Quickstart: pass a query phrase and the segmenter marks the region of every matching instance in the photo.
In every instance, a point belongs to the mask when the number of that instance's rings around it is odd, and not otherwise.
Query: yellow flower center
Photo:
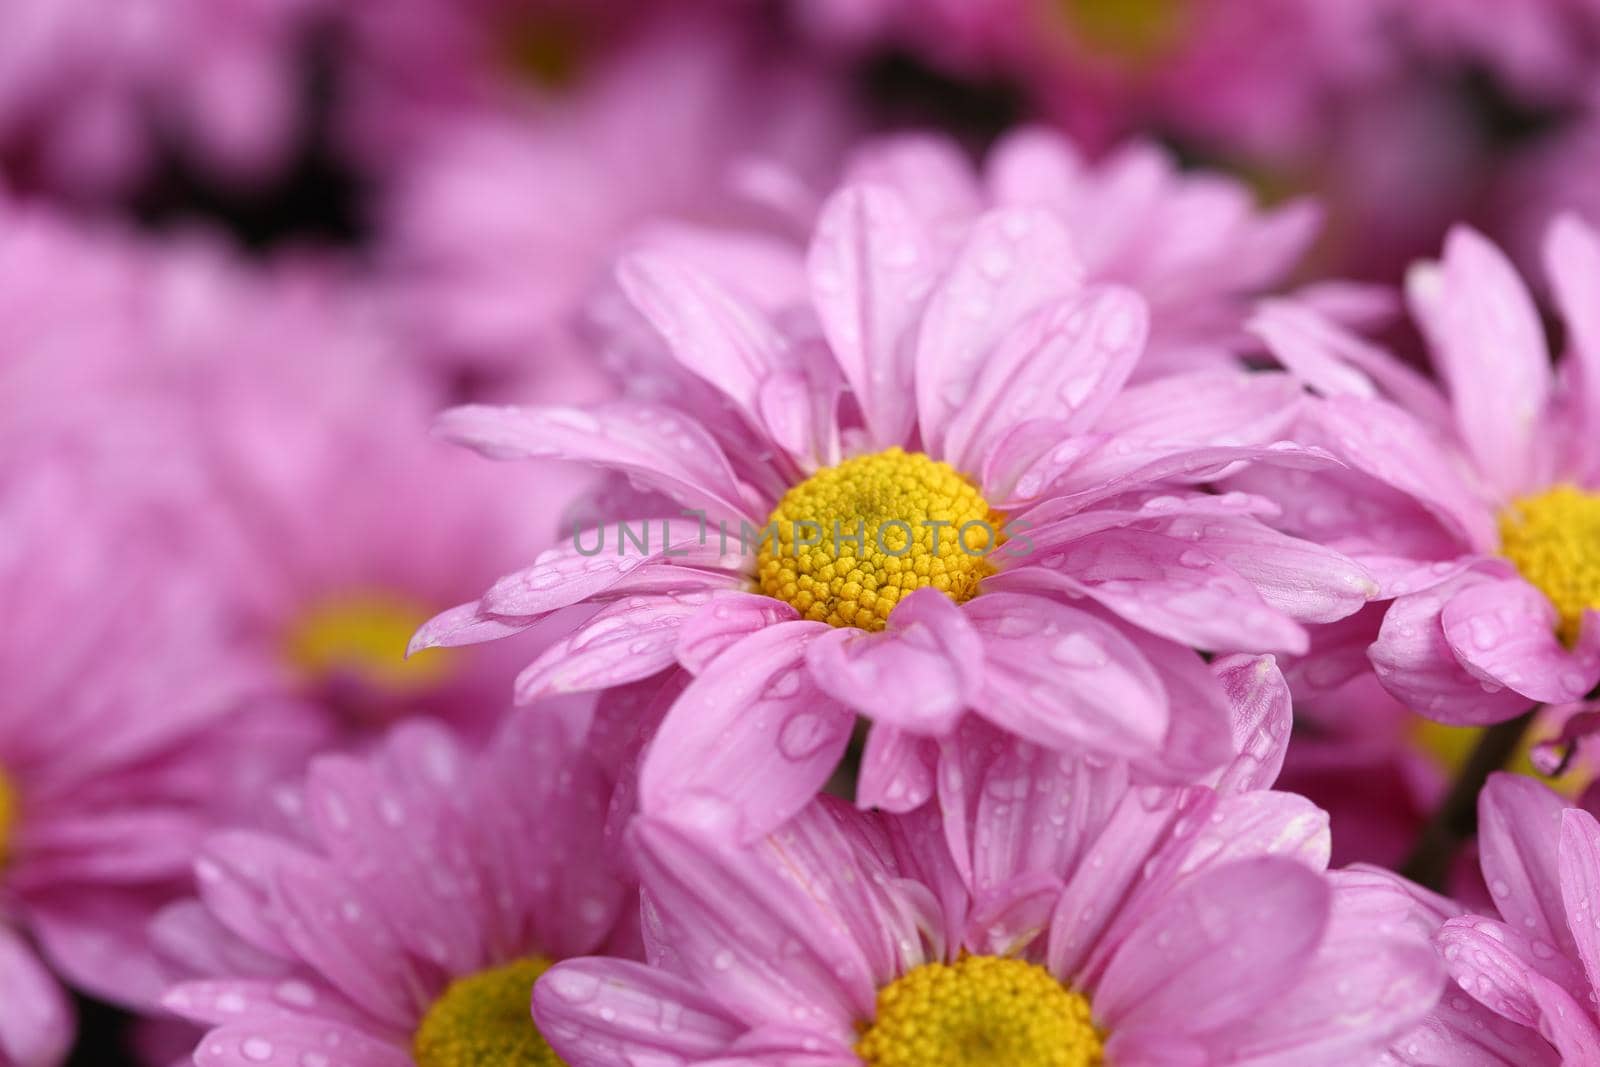
[[[9,857],[12,837],[17,824],[20,804],[16,791],[3,771],[0,771],[0,868],[4,867]]]
[[[1070,26],[1075,38],[1095,52],[1135,62],[1149,61],[1170,50],[1184,34],[1187,13],[1185,0],[1055,0],[1059,10]]]
[[[1102,1036],[1093,1024],[1088,999],[1061,984],[1042,967],[1021,960],[984,956],[964,956],[954,964],[932,963],[918,967],[884,987],[878,994],[876,1020],[865,1029],[855,1051],[869,1067],[1100,1067],[1104,1061]]]
[[[1002,541],[1002,522],[972,484],[948,464],[894,447],[884,452],[856,457],[821,471],[790,490],[779,503],[763,532],[756,566],[760,592],[791,604],[803,617],[837,626],[881,631],[898,600],[916,589],[932,586],[960,604],[977,594],[979,582],[994,570],[985,555]]]
[[[575,19],[526,17],[509,26],[502,36],[505,59],[511,69],[544,90],[557,91],[569,88],[577,82],[586,50],[583,31]]]
[[[1559,635],[1569,646],[1576,643],[1585,609],[1600,609],[1600,493],[1586,492],[1570,486],[1562,486],[1516,501],[1500,515],[1501,551],[1527,581],[1545,594],[1559,614]]]
[[[405,655],[410,637],[431,614],[421,607],[393,594],[374,593],[331,599],[315,607],[302,616],[286,635],[285,654],[289,662],[306,677],[319,682],[343,676],[389,691],[412,691],[439,682],[448,671],[448,657],[430,650],[408,660]]]
[[[533,984],[551,966],[549,961],[535,956],[459,979],[449,985],[427,1012],[414,1036],[412,1053],[417,1067],[564,1067],[564,1062],[552,1051],[539,1032],[530,1013]]]

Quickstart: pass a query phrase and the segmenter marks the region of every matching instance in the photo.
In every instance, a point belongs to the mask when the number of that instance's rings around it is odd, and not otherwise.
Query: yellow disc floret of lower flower
[[[898,600],[914,590],[931,586],[961,604],[977,593],[979,582],[995,570],[985,555],[1002,541],[1003,519],[992,511],[975,486],[947,463],[892,447],[887,451],[855,457],[820,471],[790,490],[777,505],[764,529],[757,561],[757,580],[760,592],[791,604],[803,617],[837,626],[881,631]]]
[[[1589,492],[1570,486],[1560,486],[1546,492],[1518,500],[1503,512],[1500,518],[1501,551],[1527,581],[1546,595],[1558,613],[1560,637],[1570,646],[1576,643],[1585,609],[1600,609],[1600,493]]]
[[[536,956],[464,977],[451,983],[428,1010],[413,1038],[413,1059],[418,1067],[564,1067],[564,1063],[542,1038],[531,1015],[532,990],[537,979],[549,968],[550,962]]]
[[[15,789],[1,769],[0,772],[0,868],[4,867],[9,857],[12,839],[18,820],[19,801]]]
[[[854,1050],[869,1067],[1099,1067],[1104,1063],[1103,1038],[1093,1023],[1088,999],[1058,982],[1045,968],[1019,959],[965,955],[953,964],[932,963],[917,967],[879,991],[875,1021],[866,1026]]]
[[[1075,37],[1083,44],[1092,48],[1098,58],[1110,57],[1134,63],[1148,62],[1172,49],[1181,41],[1187,26],[1189,12],[1186,0],[1053,0]]]

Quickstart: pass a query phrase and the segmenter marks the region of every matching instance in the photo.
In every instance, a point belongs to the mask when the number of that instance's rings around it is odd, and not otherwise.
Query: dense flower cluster
[[[0,600],[0,1067],[1530,1067],[1600,1063],[1600,351],[1600,4],[1585,0],[449,0],[12,1],[0,6]]]

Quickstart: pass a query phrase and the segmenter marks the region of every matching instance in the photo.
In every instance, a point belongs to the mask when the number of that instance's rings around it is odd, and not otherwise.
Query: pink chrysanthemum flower
[[[1498,773],[1479,795],[1479,843],[1483,874],[1495,907],[1491,914],[1463,914],[1460,908],[1435,899],[1428,910],[1439,925],[1436,946],[1454,982],[1424,1026],[1394,1044],[1391,1062],[1401,1064],[1481,1064],[1487,1067],[1572,1067],[1594,1063],[1600,1046],[1600,926],[1595,922],[1600,901],[1600,824],[1585,809],[1566,807],[1567,802],[1534,779]]]
[[[190,165],[246,185],[269,178],[287,161],[300,133],[302,95],[311,34],[324,0],[169,0],[151,5],[132,3],[101,4],[90,0],[10,0],[0,11],[0,173],[25,186],[38,184],[75,197],[125,193],[149,175],[164,145],[180,150]]]
[[[542,1032],[569,1067],[615,1067],[639,1063],[728,1064],[785,1063],[838,1067],[1092,1067],[1155,1063],[1344,1065],[1368,1061],[1433,1007],[1444,977],[1424,934],[1409,927],[1410,899],[1390,883],[1364,875],[1328,874],[1326,819],[1303,798],[1261,789],[1287,735],[1288,699],[1279,682],[1273,716],[1278,742],[1255,737],[1253,753],[1226,769],[1217,788],[1132,788],[1126,765],[1056,755],[1013,740],[976,737],[959,791],[971,800],[963,810],[895,815],[861,812],[824,796],[772,834],[741,850],[707,838],[700,827],[642,816],[630,832],[640,870],[648,963],[587,958],[558,964],[535,986],[534,1013]],[[1272,666],[1245,662],[1232,668],[1248,678]],[[945,838],[960,838],[953,863]]]
[[[471,756],[450,734],[428,723],[405,723],[367,758],[320,756],[283,813],[291,825],[281,835],[233,830],[210,838],[196,863],[200,900],[174,905],[159,919],[153,934],[170,956],[204,977],[178,984],[163,999],[168,1009],[211,1028],[195,1048],[194,1062],[204,1067],[250,1063],[291,1067],[463,1067],[470,1064],[555,1064],[528,1013],[533,982],[554,960],[597,951],[617,927],[631,893],[613,872],[613,857],[600,845],[611,785],[599,766],[570,740],[556,720],[535,710],[510,717],[485,753]]]
[[[171,523],[147,536],[176,543],[209,573],[228,614],[222,635],[234,648],[275,665],[284,748],[292,729],[309,747],[353,741],[405,715],[423,711],[480,733],[497,718],[521,660],[515,650],[404,661],[406,642],[419,624],[551,543],[553,516],[577,486],[564,472],[545,471],[533,488],[427,437],[440,398],[383,321],[369,291],[325,268],[295,261],[263,267],[242,263],[227,247],[201,242],[156,245],[118,231],[76,233],[42,211],[0,211],[0,336],[7,354],[0,389],[10,402],[0,414],[0,441],[38,433],[133,438],[155,424],[165,431],[126,472],[144,490],[168,499]]]
[[[1265,469],[1241,474],[1237,486],[1272,497],[1286,507],[1281,528],[1338,548],[1372,568],[1391,604],[1376,606],[1317,652],[1325,681],[1359,674],[1369,660],[1388,692],[1413,709],[1447,723],[1486,723],[1510,718],[1537,703],[1560,704],[1582,699],[1600,679],[1600,451],[1595,445],[1600,418],[1600,322],[1593,313],[1600,286],[1600,237],[1570,219],[1554,227],[1547,248],[1552,284],[1566,319],[1570,356],[1554,370],[1538,312],[1508,261],[1482,237],[1463,228],[1450,235],[1442,262],[1416,268],[1409,284],[1412,306],[1446,384],[1443,391],[1375,348],[1290,305],[1269,308],[1258,322],[1275,353],[1328,398],[1303,408],[1294,437],[1333,452],[1351,468],[1312,479],[1278,478]]]
[[[644,801],[728,803],[760,833],[804,805],[839,759],[858,712],[878,722],[867,758],[884,769],[882,802],[901,810],[925,799],[928,749],[970,710],[1043,746],[1088,747],[1142,761],[1155,774],[1186,775],[1214,766],[1220,701],[1187,681],[1199,662],[1182,644],[1223,651],[1304,648],[1302,621],[1330,621],[1358,609],[1375,587],[1341,555],[1270,532],[1253,497],[1196,492],[1193,485],[1240,461],[1321,465],[1323,456],[1275,439],[1298,402],[1297,386],[1285,376],[1219,369],[1125,388],[1147,334],[1144,302],[1124,287],[1086,284],[1070,233],[1049,210],[1010,206],[934,228],[887,185],[845,188],[824,208],[808,258],[809,298],[769,315],[741,294],[758,281],[721,280],[670,250],[644,250],[625,259],[619,278],[652,328],[618,339],[636,345],[634,387],[659,397],[574,409],[466,407],[445,415],[443,433],[498,458],[556,457],[605,467],[635,487],[592,502],[592,526],[419,632],[413,648],[485,641],[561,611],[572,631],[518,680],[521,698],[618,686],[685,668],[697,677],[671,709],[643,770]]]
[[[571,334],[582,302],[627,234],[658,216],[733,223],[761,221],[774,214],[765,184],[831,181],[846,123],[841,106],[823,78],[760,41],[735,19],[677,15],[631,28],[626,41],[584,57],[566,84],[538,104],[450,111],[448,120],[428,125],[406,166],[386,182],[382,198],[382,274],[423,356],[501,377],[525,375],[531,353],[538,353],[541,373],[560,358],[577,373],[592,364]],[[442,18],[461,19],[462,4],[427,0]],[[494,19],[480,10],[474,17],[489,29]],[[421,47],[436,50],[437,35],[429,35]],[[409,82],[415,63],[400,72]]]
[[[149,1006],[162,990],[158,970],[145,943],[144,927],[153,911],[178,895],[226,772],[215,742],[227,737],[247,699],[267,687],[267,666],[221,640],[226,616],[202,572],[170,542],[151,535],[164,527],[166,516],[143,495],[138,469],[122,458],[65,453],[51,445],[10,441],[0,481],[0,588],[12,627],[0,655],[5,684],[0,696],[0,1063],[52,1067],[64,1058],[73,1036],[72,1009],[57,981],[127,1006]]]

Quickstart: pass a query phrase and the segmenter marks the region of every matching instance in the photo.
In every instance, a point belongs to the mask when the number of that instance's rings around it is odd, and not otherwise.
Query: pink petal
[[[676,654],[680,664],[692,673],[701,674],[713,660],[747,636],[782,622],[798,621],[798,613],[787,603],[762,594],[729,591],[716,596],[708,609],[694,614],[683,622],[680,628]]]
[[[1222,794],[1269,788],[1277,780],[1287,752],[1293,719],[1293,703],[1290,689],[1273,657],[1236,655],[1217,660],[1211,668],[1221,682],[1232,714],[1232,734],[1235,757],[1215,778],[1213,786]]]
[[[891,187],[904,198],[925,225],[954,228],[952,224],[965,223],[983,209],[983,194],[974,174],[970,158],[952,139],[940,135],[911,133],[892,135],[871,140],[852,154],[845,171],[848,184],[867,183]]]
[[[897,813],[904,813],[918,808],[932,796],[935,788],[935,771],[938,749],[933,740],[909,733],[880,722],[869,731],[864,748],[856,791],[857,804],[864,809],[876,808]]]
[[[1142,352],[1148,329],[1148,314],[1142,300],[1130,290],[1098,286],[1043,305],[1001,340],[977,373],[972,392],[952,420],[944,444],[944,457],[960,470],[977,470],[1004,430],[1024,421],[1048,420],[1061,426],[1065,434],[1078,434],[1091,427],[1123,385]]]
[[[1073,597],[1089,596],[1133,625],[1189,646],[1218,651],[1305,650],[1307,639],[1303,628],[1268,606],[1252,586],[1198,543],[1141,530],[1119,529],[1078,539],[1056,550],[1040,565],[1015,569],[993,585],[1000,588],[1019,588],[1019,581],[1036,590],[1056,590]]]
[[[63,1062],[74,1041],[74,1017],[71,1004],[59,984],[16,932],[0,924],[0,1003],[6,1006],[0,1013],[0,1063],[46,1067]]]
[[[958,605],[934,588],[914,590],[894,607],[885,631],[877,634],[839,627],[814,639],[807,648],[807,661],[816,684],[832,697],[869,719],[917,734],[937,736],[948,732],[979,694],[983,683],[984,644]]]
[[[1564,214],[1551,226],[1544,248],[1545,269],[1563,317],[1576,369],[1586,426],[1600,425],[1600,304],[1596,303],[1595,294],[1600,292],[1600,238],[1590,226],[1574,215]],[[1585,449],[1591,463],[1600,463],[1600,448],[1589,434]]]
[[[900,972],[903,950],[917,945],[913,914],[900,914],[882,858],[853,827],[861,817],[851,810],[818,803],[786,825],[782,834],[734,848],[718,828],[643,817],[634,833],[645,898],[647,936],[669,949],[675,972],[691,977],[715,1001],[750,1025],[788,1025],[800,1018],[814,1024],[820,1035],[852,1036],[855,1020],[870,1017],[877,988]]]
[[[1558,865],[1567,926],[1573,937],[1591,988],[1600,991],[1600,823],[1587,811],[1574,808],[1565,810],[1562,815]]]
[[[680,517],[676,520],[654,519],[600,528],[604,534],[587,533],[541,553],[529,567],[497,580],[479,603],[484,614],[524,617],[548,613],[601,594],[616,595],[638,591],[665,591],[702,588],[698,567],[738,567],[738,556],[731,550],[724,553],[716,536],[702,536],[693,520]],[[603,536],[606,543],[597,546],[590,536]]]
[[[551,969],[534,985],[532,1011],[541,1033],[564,1062],[604,1067],[631,1067],[651,1060],[700,1062],[725,1050],[746,1028],[714,999],[681,977],[631,961],[596,958],[568,960]]]
[[[625,257],[618,269],[618,278],[629,299],[665,339],[676,361],[723,393],[746,415],[752,426],[760,427],[759,399],[762,382],[782,366],[784,340],[763,314],[704,272],[668,255],[638,251]]]
[[[1551,949],[1543,957],[1551,969],[1546,973],[1575,985],[1578,976],[1566,960],[1576,957],[1576,945],[1566,925],[1559,866],[1559,841],[1564,801],[1547,787],[1530,778],[1499,772],[1491,777],[1479,797],[1479,852],[1484,878],[1501,916],[1514,929]]]
[[[1205,1032],[1247,1019],[1273,1002],[1304,973],[1328,923],[1332,895],[1324,877],[1286,859],[1263,858],[1228,864],[1198,875],[1149,910],[1135,932],[1121,945],[1094,993],[1097,1016],[1113,1032],[1135,1033],[1147,1028],[1168,1034]]]
[[[475,600],[444,611],[424,623],[409,641],[407,656],[432,648],[465,646],[496,640],[522,632],[532,624],[531,620],[504,619],[480,613],[479,602]]]
[[[627,402],[610,402],[585,409],[470,406],[454,408],[440,416],[435,431],[445,438],[474,448],[494,458],[539,458],[583,462],[626,474],[636,484],[661,493],[688,509],[704,509],[710,516],[754,523],[762,502],[740,483],[716,439],[698,422],[672,408]]]
[[[992,211],[976,221],[949,270],[930,297],[923,317],[916,352],[916,395],[922,441],[929,451],[942,456],[945,436],[951,421],[971,394],[981,368],[1003,337],[1037,307],[1075,291],[1082,284],[1083,268],[1074,251],[1072,239],[1055,215],[1038,209],[1015,208]]]
[[[1057,514],[1079,509],[1132,492],[1149,490],[1176,482],[1195,484],[1217,480],[1239,464],[1266,464],[1293,470],[1317,471],[1340,467],[1339,461],[1327,451],[1283,441],[1265,445],[1210,445],[1195,447],[1167,443],[1159,444],[1111,438],[1093,452],[1071,465],[1066,476],[1056,480],[1049,505]],[[1032,475],[1025,475],[1018,483],[1020,493],[1022,484]],[[995,506],[1010,506],[1004,500]]]
[[[324,1021],[277,1019],[269,1026],[235,1024],[214,1030],[202,1037],[195,1050],[194,1063],[199,1067],[304,1067],[308,1063],[319,1063],[318,1057],[329,1057],[326,1061],[342,1067],[413,1067],[412,1058],[404,1045],[376,1038],[357,1029]],[[337,1049],[337,1061],[330,1058],[329,1049]]]
[[[1442,616],[1446,604],[1465,587],[1490,579],[1471,571],[1423,591],[1398,597],[1389,607],[1369,654],[1379,680],[1396,699],[1435,720],[1458,725],[1479,725],[1506,720],[1527,709],[1533,702],[1513,690],[1474,678],[1461,664],[1446,637]]]
[[[909,207],[895,190],[879,185],[848,186],[829,200],[818,219],[808,259],[812,298],[832,351],[853,390],[874,444],[881,448],[908,440],[914,416],[913,327],[933,282],[936,259]]]
[[[703,609],[713,596],[709,590],[683,593],[670,597],[628,597],[606,606],[568,636],[547,649],[516,680],[515,690],[518,703],[529,703],[546,696],[608,688],[647,678],[673,665],[682,621]]]
[[[1234,753],[1231,723],[1233,712],[1219,678],[1197,652],[1125,625],[1121,631],[1156,672],[1172,711],[1167,732],[1157,758],[1140,766],[1142,775],[1154,781],[1183,784],[1203,779],[1225,765]]]
[[[1556,704],[1579,700],[1600,682],[1600,652],[1592,626],[1577,650],[1569,651],[1555,635],[1559,619],[1546,596],[1517,577],[1475,584],[1456,593],[1444,607],[1441,617],[1444,633],[1455,656],[1468,671],[1481,680],[1515,690],[1533,701]]]
[[[1506,498],[1527,489],[1533,468],[1533,431],[1545,414],[1553,383],[1547,344],[1534,302],[1508,259],[1479,233],[1459,226],[1448,237],[1437,280],[1438,292],[1429,295],[1425,279],[1418,298],[1432,304],[1432,314],[1423,317],[1433,325],[1435,359],[1450,391],[1460,438],[1494,488]]]
[[[660,727],[640,771],[642,810],[656,816],[689,811],[723,819],[725,831],[738,841],[748,841],[777,827],[811,800],[834,769],[848,741],[856,716],[823,693],[805,664],[806,645],[831,628],[820,622],[796,621],[771,626],[744,639],[709,665],[683,692]]]
[[[1437,934],[1438,945],[1451,975],[1469,994],[1501,1016],[1533,1029],[1539,1029],[1541,1009],[1531,987],[1540,978],[1531,965],[1532,949],[1527,940],[1504,923],[1480,916],[1466,916],[1449,919]]]
[[[1095,429],[1133,441],[1172,446],[1265,444],[1282,436],[1297,415],[1303,392],[1300,384],[1287,374],[1237,370],[1210,370],[1170,376],[1123,390],[1096,423]],[[1127,470],[1142,461],[1135,453],[1115,463],[1119,470]],[[1106,466],[1095,473],[1101,476],[1112,473],[1112,457],[1106,457]]]
[[[1152,667],[1125,637],[1108,625],[1080,611],[1039,596],[999,592],[980,595],[965,606],[967,618],[983,637],[987,669],[984,689],[973,707],[992,722],[1033,742],[1056,750],[1082,747],[1105,753],[1146,759],[1160,745],[1168,724],[1168,698]]]

